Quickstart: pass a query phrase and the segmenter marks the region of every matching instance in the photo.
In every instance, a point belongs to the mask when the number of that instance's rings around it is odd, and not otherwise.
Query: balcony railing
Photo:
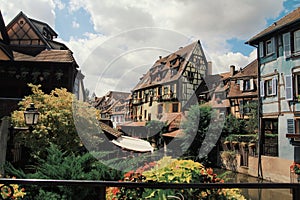
[[[193,188],[204,189],[213,189],[228,188],[251,189],[291,189],[291,192],[293,200],[300,199],[300,183],[238,183],[175,183],[142,183],[128,182],[106,181],[80,180],[59,180],[37,179],[14,179],[0,178],[0,184],[6,184],[4,185],[15,184],[19,184],[23,186],[21,187],[26,187],[26,185],[33,185],[42,187],[47,186],[56,187],[60,186],[77,187],[95,188],[99,188],[99,196],[92,198],[95,199],[99,199],[103,200],[106,199],[106,187],[113,187],[136,188],[142,188],[165,189],[189,189]]]

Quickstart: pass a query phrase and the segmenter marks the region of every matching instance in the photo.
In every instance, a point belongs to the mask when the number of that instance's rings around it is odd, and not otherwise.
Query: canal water
[[[292,200],[292,196],[290,190],[291,189],[241,189],[244,196],[247,200]],[[257,178],[243,174],[237,173],[231,171],[227,171],[222,169],[214,169],[214,172],[219,175],[222,175],[222,180],[223,178],[225,182],[230,183],[254,183],[261,182],[263,181],[257,179]],[[263,182],[269,182],[268,180],[264,180]]]

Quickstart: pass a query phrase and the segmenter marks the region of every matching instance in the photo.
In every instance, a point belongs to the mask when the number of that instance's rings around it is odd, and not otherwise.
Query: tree
[[[50,94],[46,94],[40,89],[41,85],[35,85],[29,84],[33,94],[25,97],[19,104],[20,109],[12,113],[12,121],[14,126],[25,126],[23,115],[24,110],[32,103],[34,103],[40,114],[39,121],[32,132],[20,132],[14,136],[16,136],[16,141],[21,143],[30,150],[33,157],[38,157],[45,158],[47,154],[45,150],[52,143],[57,145],[61,149],[65,151],[77,153],[83,149],[82,141],[78,134],[74,122],[73,114],[78,116],[78,112],[74,114],[72,106],[74,103],[75,99],[72,93],[63,88],[59,89],[54,89]],[[90,113],[84,112],[80,113],[82,122],[81,123],[90,124],[94,123],[87,115],[92,115],[92,113],[96,111],[91,108]],[[76,104],[85,104],[83,101]]]
[[[183,139],[181,146],[186,153],[182,156],[190,158],[194,160],[198,160],[202,156],[208,156],[206,155],[202,155],[204,151],[204,153],[209,153],[211,149],[219,138],[223,124],[223,121],[217,119],[217,112],[207,105],[193,105],[189,110],[187,116],[187,120],[183,123],[182,127],[186,135]],[[204,143],[202,142],[207,141]]]
[[[249,110],[248,117],[249,115],[249,119],[246,122],[247,132],[249,133],[253,133],[257,132],[258,126],[258,102],[256,101],[252,101],[252,102],[244,106]]]
[[[230,134],[240,134],[244,132],[244,120],[238,119],[234,116],[231,114],[230,114],[226,116],[226,118],[223,130],[223,136],[228,136]]]
[[[155,120],[151,120],[146,123],[147,134],[147,139],[151,142],[155,142],[156,147],[159,148],[163,146],[163,137],[162,135],[165,131],[166,133],[166,128],[167,128],[164,122],[159,121]]]

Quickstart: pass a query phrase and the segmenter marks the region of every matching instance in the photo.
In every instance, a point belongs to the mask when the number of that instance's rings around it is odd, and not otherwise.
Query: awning
[[[153,152],[154,150],[154,149],[149,142],[141,139],[125,136],[120,136],[120,137],[114,140],[112,140],[112,144],[113,143],[118,146],[125,149],[134,151],[139,152]]]

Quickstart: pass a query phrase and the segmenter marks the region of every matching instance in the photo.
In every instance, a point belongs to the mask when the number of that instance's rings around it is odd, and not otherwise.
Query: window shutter
[[[244,85],[244,81],[242,80],[240,80],[240,91],[243,91]]]
[[[272,49],[272,53],[276,52],[275,51],[275,46],[276,48],[275,43],[275,37],[272,37],[271,40]]]
[[[250,79],[250,90],[253,90],[254,88],[254,79],[252,79],[254,78]]]
[[[264,47],[263,42],[259,42],[259,57],[263,57],[264,55]]]
[[[293,94],[292,79],[292,75],[286,75],[285,78],[285,96],[286,94],[285,99],[288,100],[293,100]]]
[[[294,132],[295,134],[294,120],[292,119],[287,119],[287,133],[293,134]]]
[[[290,57],[291,55],[291,49],[290,36],[290,32],[283,34],[283,40],[284,56],[286,57]]]
[[[264,97],[265,95],[265,88],[264,85],[265,87],[264,83],[265,84],[263,80],[261,80],[260,83],[260,97]]]
[[[277,91],[277,79],[274,77],[272,80],[272,95],[276,95]]]

